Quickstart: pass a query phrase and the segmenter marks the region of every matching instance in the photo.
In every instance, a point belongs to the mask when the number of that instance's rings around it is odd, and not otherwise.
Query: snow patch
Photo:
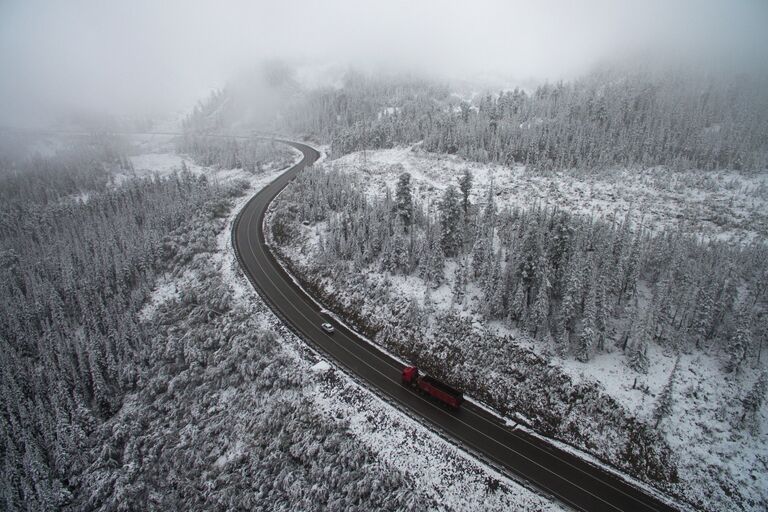
[[[326,361],[325,360],[321,360],[310,368],[312,372],[318,373],[322,373],[326,372],[331,369],[331,365]]]

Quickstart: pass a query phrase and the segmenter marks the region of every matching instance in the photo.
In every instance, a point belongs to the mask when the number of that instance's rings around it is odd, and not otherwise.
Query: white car
[[[334,332],[335,330],[335,328],[329,323],[326,322],[321,324],[321,328],[329,334]]]

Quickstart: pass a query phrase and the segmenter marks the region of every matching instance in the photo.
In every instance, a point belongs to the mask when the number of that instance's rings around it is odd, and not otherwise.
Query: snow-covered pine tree
[[[548,332],[548,327],[547,323],[549,308],[549,283],[547,279],[545,282],[539,285],[535,300],[530,310],[528,319],[529,331],[534,338],[538,338],[541,333]]]
[[[406,232],[408,230],[413,221],[413,202],[411,190],[411,175],[405,171],[399,176],[396,188],[395,201],[396,214],[401,218]]]
[[[743,411],[740,422],[744,426],[755,432],[758,425],[756,419],[757,415],[765,400],[768,389],[768,372],[763,370],[753,386],[743,400]]]
[[[698,350],[704,346],[711,328],[714,305],[714,300],[711,288],[712,279],[707,277],[700,281],[693,306],[693,312],[689,326],[689,329],[693,337],[693,342]]]
[[[630,335],[631,340],[625,352],[628,366],[639,373],[647,373],[650,365],[647,352],[648,351],[650,312],[646,312],[642,320],[636,324],[633,335]]]
[[[535,339],[541,334],[549,331],[548,326],[548,321],[550,305],[550,295],[551,291],[550,274],[551,272],[548,261],[542,253],[538,266],[539,268],[539,275],[537,279],[538,287],[534,301],[530,309],[527,320],[528,330]]]
[[[467,274],[467,263],[466,258],[460,258],[457,265],[454,275],[454,280],[452,290],[452,296],[455,304],[462,305],[465,297],[468,277]]]
[[[653,414],[653,418],[655,422],[654,428],[657,428],[662,419],[668,416],[672,412],[673,396],[673,391],[674,379],[679,367],[680,356],[678,355],[665,385],[659,395]]]
[[[734,306],[736,305],[738,296],[738,287],[734,276],[735,272],[733,268],[727,268],[722,279],[715,297],[713,311],[713,321],[708,335],[713,336],[727,324],[726,319],[733,314]]]
[[[627,280],[629,261],[631,256],[632,234],[631,230],[633,210],[631,205],[621,225],[617,227],[612,226],[612,246],[611,251],[613,264],[611,270],[610,289],[615,294],[617,301],[617,306],[621,306]]]
[[[430,286],[426,286],[424,291],[423,298],[423,304],[421,308],[422,313],[424,318],[424,326],[429,319],[435,311],[435,307],[432,299]]]
[[[609,324],[609,320],[611,313],[611,305],[607,297],[608,275],[607,271],[599,271],[596,277],[595,315],[595,326],[597,333],[597,351],[605,351],[605,341],[608,335]]]
[[[762,351],[766,341],[768,340],[768,314],[764,314],[758,317],[758,321],[757,332],[758,336],[757,349],[755,350],[756,364],[760,364],[761,360]]]
[[[479,232],[472,249],[472,272],[474,277],[476,278],[480,277],[482,272],[486,265],[489,254],[492,254],[492,238]]]
[[[668,278],[664,277],[656,285],[654,290],[653,311],[652,309],[653,319],[652,324],[653,326],[652,339],[660,344],[664,344],[668,341],[667,336],[667,330],[671,322],[670,313],[670,295],[669,282]]]
[[[439,206],[441,231],[440,238],[440,244],[446,257],[451,257],[456,256],[462,248],[462,234],[463,232],[461,224],[462,212],[459,198],[459,194],[454,185],[449,185],[446,189]]]
[[[539,224],[538,220],[539,212],[531,212],[532,219],[525,227],[525,233],[523,237],[518,271],[521,283],[524,287],[526,295],[526,307],[532,303],[531,291],[535,283],[536,278],[539,273],[538,265],[541,261],[540,257],[542,252],[539,234]]]
[[[410,298],[407,301],[407,305],[405,309],[404,318],[406,324],[416,324],[421,315],[420,307],[417,300]]]
[[[502,252],[500,248],[495,255],[491,256],[486,265],[484,273],[481,277],[481,284],[483,292],[483,310],[488,318],[502,318],[504,315],[504,292],[502,274]]]
[[[585,300],[584,311],[582,317],[580,330],[575,351],[576,359],[582,362],[588,362],[591,357],[598,335],[596,327],[596,283],[593,282],[590,286]]]
[[[565,288],[563,297],[560,303],[560,315],[564,330],[570,334],[574,329],[574,322],[578,315],[582,300],[583,293],[582,274],[581,268],[580,255],[577,253],[572,255],[567,265],[564,276],[565,284]]]
[[[513,294],[511,303],[509,305],[509,321],[520,322],[527,314],[526,295],[523,287],[519,282]]]
[[[444,281],[444,274],[445,258],[439,241],[433,230],[427,233],[427,238],[422,246],[422,251],[419,261],[418,275],[427,282],[427,285],[437,287]]]
[[[726,345],[726,359],[724,365],[725,371],[730,373],[739,371],[745,362],[752,344],[751,321],[751,315],[742,309],[738,315],[737,324],[735,331],[729,338]]]
[[[636,291],[638,281],[640,276],[642,252],[643,226],[642,219],[637,231],[634,235],[627,260],[625,280],[621,292],[629,298],[633,297]]]
[[[472,269],[474,277],[480,277],[486,265],[488,260],[494,252],[494,237],[496,221],[496,214],[493,187],[493,183],[490,183],[486,198],[486,204],[482,214],[477,221],[476,234],[475,240],[473,248]]]
[[[459,189],[462,196],[462,205],[465,221],[468,220],[469,214],[470,202],[469,198],[473,183],[473,176],[469,169],[465,169],[461,176],[458,179]]]

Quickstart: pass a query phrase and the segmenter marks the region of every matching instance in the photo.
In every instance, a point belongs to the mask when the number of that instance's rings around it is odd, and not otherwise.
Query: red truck
[[[458,408],[463,401],[463,393],[448,385],[428,376],[420,376],[417,367],[407,366],[402,371],[402,382],[403,384],[417,389],[429,395],[454,408]]]

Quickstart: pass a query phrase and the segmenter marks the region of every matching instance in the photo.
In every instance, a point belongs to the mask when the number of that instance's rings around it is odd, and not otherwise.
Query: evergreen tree
[[[679,355],[676,359],[667,381],[658,398],[653,414],[655,422],[654,428],[658,428],[660,421],[671,413],[672,409],[673,384],[675,376],[679,368],[679,362],[680,358]]]
[[[711,279],[700,284],[696,297],[690,328],[696,348],[700,349],[704,346],[711,328],[713,315],[714,301],[711,288]]]
[[[469,215],[470,202],[469,198],[471,191],[473,183],[473,177],[469,169],[465,169],[463,173],[458,179],[459,187],[462,197],[462,207],[464,215],[465,222]]]
[[[582,288],[581,267],[577,255],[573,255],[569,263],[564,278],[566,282],[564,294],[560,304],[560,315],[564,330],[569,333],[573,331],[573,324],[579,313],[580,306],[583,293]]]
[[[605,341],[608,335],[609,320],[611,313],[610,311],[611,307],[607,297],[606,289],[607,287],[607,272],[599,272],[599,275],[595,276],[596,282],[595,307],[595,326],[597,333],[597,351],[605,351]]]
[[[491,257],[486,266],[481,282],[483,293],[483,310],[488,318],[501,318],[504,314],[502,273],[501,262],[501,251],[498,251],[495,257]]]
[[[493,249],[492,244],[492,239],[490,236],[479,234],[472,249],[472,264],[473,276],[476,278],[480,276],[487,263],[489,254],[492,254]]]
[[[535,339],[542,333],[548,332],[547,323],[549,308],[549,283],[546,279],[539,287],[528,318],[529,326],[529,330]]]
[[[598,337],[596,326],[596,306],[595,297],[596,299],[595,287],[596,283],[593,283],[590,287],[586,298],[579,336],[576,349],[576,358],[582,362],[587,362],[591,358],[594,346]]]
[[[409,262],[406,238],[401,233],[396,230],[395,235],[389,238],[381,255],[381,268],[386,271],[393,273],[404,273],[408,268]]]
[[[395,197],[396,209],[397,215],[401,218],[407,232],[413,220],[413,203],[411,189],[411,175],[406,172],[400,175],[397,184]]]
[[[476,234],[473,249],[472,268],[474,277],[479,277],[482,273],[490,258],[494,251],[494,239],[496,220],[496,212],[493,191],[493,182],[489,187],[486,199],[486,204],[482,215],[477,219]]]
[[[731,335],[726,346],[726,354],[725,371],[729,373],[740,370],[746,359],[752,343],[751,336],[750,316],[743,310],[739,315],[736,331]]]
[[[754,432],[757,428],[757,424],[756,417],[765,400],[768,389],[768,372],[763,370],[753,386],[743,400],[743,411],[741,419],[741,424],[748,427]]]
[[[521,281],[525,288],[526,298],[526,305],[530,305],[532,301],[531,291],[539,274],[539,265],[542,261],[541,256],[542,253],[541,242],[539,235],[539,223],[538,212],[531,214],[533,218],[529,225],[524,229],[526,229],[521,248],[518,272]]]
[[[630,368],[640,373],[647,373],[650,364],[647,353],[648,347],[650,313],[648,313],[636,327],[635,331],[631,336],[632,340],[627,349],[627,363]]]
[[[520,321],[527,316],[526,296],[522,285],[519,283],[515,290],[509,309],[509,320]]]
[[[634,296],[636,290],[640,272],[641,246],[643,225],[642,227],[642,221],[634,238],[627,260],[627,265],[625,271],[625,278],[622,293],[629,297]]]
[[[463,258],[458,261],[454,276],[454,281],[452,290],[453,296],[453,301],[459,305],[463,304],[466,292],[467,282],[468,281],[466,260]]]
[[[653,327],[652,337],[654,340],[663,344],[667,341],[666,330],[671,321],[670,316],[670,297],[669,282],[667,278],[663,278],[657,285],[654,292],[654,296],[652,313],[653,317],[652,323]]]
[[[405,312],[404,319],[407,325],[416,326],[420,324],[423,320],[425,316],[422,312],[417,300],[413,299],[408,299],[408,305]]]
[[[431,292],[431,286],[426,286],[423,296],[423,304],[421,309],[423,313],[425,320],[425,324],[435,311],[435,307],[432,299]]]
[[[462,213],[457,190],[453,185],[449,185],[447,188],[439,205],[441,230],[440,243],[444,253],[448,257],[456,256],[459,252],[463,242],[461,238],[462,234],[461,221]]]
[[[442,248],[441,249],[439,240],[431,233],[427,233],[427,239],[423,245],[419,266],[419,276],[426,281],[428,286],[438,287],[444,280],[444,271],[445,261]]]

